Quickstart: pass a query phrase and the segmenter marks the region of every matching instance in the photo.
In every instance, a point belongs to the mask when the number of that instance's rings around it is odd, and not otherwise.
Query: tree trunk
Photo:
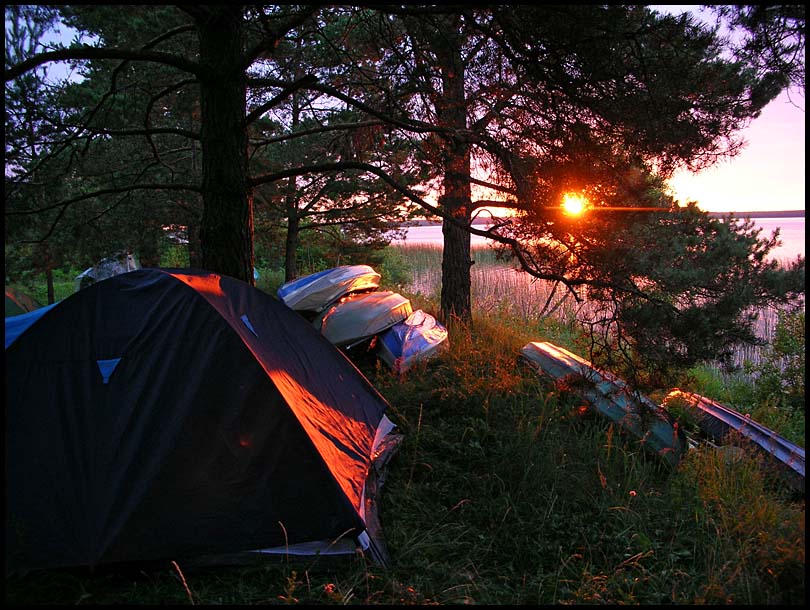
[[[241,6],[208,5],[205,17],[198,17],[197,24],[200,42],[200,63],[209,71],[200,79],[203,212],[201,222],[200,235],[203,267],[207,270],[226,275],[254,284],[253,219],[253,197],[247,183],[248,171],[247,135],[244,121],[246,108],[246,76],[242,65],[243,59],[244,37]]]
[[[202,253],[201,254],[202,247],[200,241],[200,223],[199,219],[195,217],[188,221],[187,232],[189,263],[189,267],[198,269],[203,268]]]
[[[455,320],[469,324],[472,320],[471,307],[471,279],[470,234],[465,230],[444,219],[442,228],[443,236],[441,307],[441,316],[444,323],[448,324]],[[471,218],[469,181],[452,180],[446,172],[444,182],[445,193],[440,202],[442,208],[454,217],[469,226]]]
[[[299,215],[298,205],[296,177],[292,176],[287,180],[284,199],[285,213],[287,220],[287,230],[285,244],[285,281],[290,282],[298,277],[297,256],[300,234],[301,219]],[[298,101],[298,94],[293,94],[291,101],[291,119],[292,129],[295,130],[300,125],[300,114],[301,110]],[[296,71],[296,79],[303,75]]]
[[[55,293],[54,286],[53,269],[51,265],[49,264],[46,269],[47,298],[48,304],[53,304],[55,301]]]
[[[160,267],[161,259],[160,245],[158,239],[160,227],[152,227],[141,225],[142,237],[138,242],[136,251],[140,263],[142,267]]]
[[[444,219],[443,224],[443,242],[441,304],[440,316],[445,325],[457,320],[469,325],[472,320],[471,308],[470,237],[469,232]],[[461,132],[467,128],[466,103],[464,87],[464,68],[458,39],[449,35],[453,30],[450,26],[447,35],[437,38],[436,53],[442,72],[442,94],[436,105],[437,114],[440,125]],[[469,177],[471,160],[470,145],[459,138],[447,138],[444,152],[444,175],[443,182],[444,192],[439,202],[443,210],[467,226],[471,225],[472,197]]]
[[[292,281],[298,277],[297,260],[297,249],[299,241],[300,227],[300,219],[294,212],[290,212],[287,216],[288,223],[285,244],[285,282]]]

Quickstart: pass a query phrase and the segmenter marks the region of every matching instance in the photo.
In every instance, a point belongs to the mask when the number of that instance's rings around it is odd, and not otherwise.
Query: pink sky
[[[761,114],[742,134],[747,144],[741,153],[732,159],[721,161],[713,167],[697,174],[684,171],[678,172],[669,183],[674,197],[683,202],[694,199],[702,210],[721,212],[744,212],[768,210],[805,210],[805,101],[803,95],[783,93],[766,107]]]
[[[741,135],[746,144],[737,156],[717,162],[714,166],[696,174],[684,170],[677,172],[668,183],[673,197],[681,202],[696,201],[701,209],[712,212],[739,212],[797,210],[805,210],[805,114],[803,93],[790,92],[782,94],[769,104]]]
[[[678,172],[669,183],[674,197],[683,202],[694,200],[698,202],[700,208],[709,211],[724,212],[737,211],[741,212],[771,210],[803,210],[805,206],[805,104],[804,91],[791,90],[773,100],[741,135],[747,144],[741,153],[697,174],[686,171]],[[655,10],[679,14],[686,11],[700,14],[700,5],[650,5]],[[714,22],[710,12],[704,19]]]

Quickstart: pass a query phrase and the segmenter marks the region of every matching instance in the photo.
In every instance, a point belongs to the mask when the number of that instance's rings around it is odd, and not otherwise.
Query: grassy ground
[[[195,570],[169,562],[154,565],[43,572],[6,580],[6,604],[208,604],[212,605],[333,604],[449,605],[454,604],[718,604],[805,605],[805,499],[792,496],[777,480],[764,474],[753,456],[730,457],[709,447],[692,451],[677,469],[671,470],[627,440],[602,419],[582,413],[575,396],[558,393],[535,374],[517,363],[517,352],[528,341],[549,340],[569,346],[571,328],[558,321],[481,314],[472,329],[453,329],[451,349],[397,377],[370,356],[356,355],[358,365],[391,404],[390,416],[404,434],[404,442],[390,463],[379,510],[392,565],[385,570],[358,556],[336,564],[290,560],[251,566]],[[414,306],[435,312],[434,294],[412,294]],[[388,276],[406,278],[409,261],[389,262]]]

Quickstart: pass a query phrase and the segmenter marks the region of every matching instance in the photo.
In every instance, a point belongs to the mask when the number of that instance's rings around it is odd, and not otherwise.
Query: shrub
[[[745,370],[755,378],[754,390],[758,402],[796,410],[804,410],[805,400],[805,314],[802,310],[780,314],[771,345],[765,349],[760,364],[747,363]]]

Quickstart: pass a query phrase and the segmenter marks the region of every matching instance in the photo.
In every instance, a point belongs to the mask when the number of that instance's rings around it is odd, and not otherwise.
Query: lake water
[[[805,256],[805,217],[798,218],[773,218],[763,219],[751,218],[757,225],[763,229],[761,236],[770,236],[776,228],[780,229],[779,239],[782,241],[782,245],[772,250],[771,255],[780,259],[784,258],[793,259],[798,255]]]
[[[805,217],[790,217],[788,218],[752,218],[758,227],[762,229],[761,237],[769,237],[776,228],[781,229],[779,238],[783,244],[771,251],[771,256],[780,260],[785,259],[792,260],[798,255],[805,256]],[[441,225],[431,225],[429,226],[419,226],[408,228],[405,240],[392,242],[395,243],[405,243],[412,244],[417,243],[442,245],[443,241]],[[480,245],[490,243],[488,239],[475,235],[471,235],[471,246]]]

